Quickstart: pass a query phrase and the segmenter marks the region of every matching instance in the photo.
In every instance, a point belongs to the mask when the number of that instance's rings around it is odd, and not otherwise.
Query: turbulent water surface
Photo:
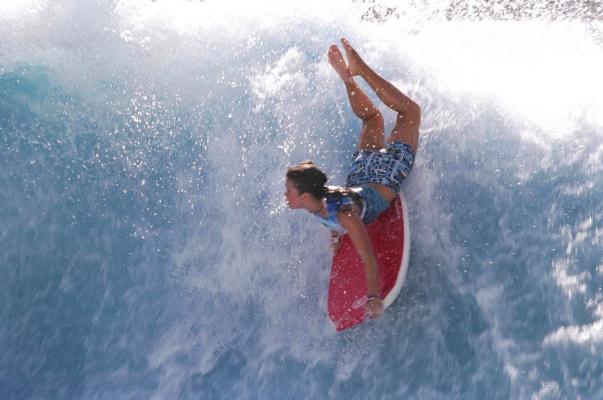
[[[459,6],[348,1],[257,4],[222,1],[89,1],[3,0],[0,6],[0,399],[603,399],[603,27],[596,6],[565,18],[562,6],[551,16],[499,11],[491,5],[486,13]],[[368,62],[422,105],[423,122],[416,164],[403,189],[409,202],[412,244],[409,274],[398,299],[381,319],[337,334],[325,314],[329,262],[328,233],[305,213],[287,211],[283,196],[286,166],[312,158],[330,174],[332,184],[342,183],[359,129],[342,86],[326,61],[326,48],[340,37],[346,35]],[[386,112],[389,127],[395,115]]]

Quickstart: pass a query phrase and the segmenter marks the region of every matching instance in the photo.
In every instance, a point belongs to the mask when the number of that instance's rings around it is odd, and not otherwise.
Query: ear
[[[300,197],[301,197],[302,201],[307,202],[313,202],[316,200],[313,195],[308,192],[304,192]]]

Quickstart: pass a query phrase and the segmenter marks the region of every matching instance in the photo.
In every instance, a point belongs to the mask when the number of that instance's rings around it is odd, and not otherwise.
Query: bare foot
[[[348,62],[348,68],[349,72],[352,76],[361,75],[365,65],[364,61],[361,58],[346,39],[342,37],[341,41],[344,47],[346,54]]]
[[[328,58],[329,62],[333,68],[339,75],[344,82],[347,82],[352,79],[352,77],[349,71],[342,54],[339,49],[336,45],[331,45],[328,51]]]

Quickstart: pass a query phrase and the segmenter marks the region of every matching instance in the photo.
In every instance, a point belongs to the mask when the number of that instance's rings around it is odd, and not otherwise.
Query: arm
[[[367,295],[370,299],[367,303],[367,312],[370,317],[374,318],[379,316],[383,310],[383,304],[380,296],[381,294],[377,263],[367,231],[363,222],[356,211],[352,209],[348,209],[341,211],[338,215],[338,219],[341,224],[347,231],[349,236],[364,264],[368,291]]]
[[[338,232],[333,230],[330,231],[331,235],[330,243],[333,254],[335,254],[339,248],[341,243],[340,242],[340,237]]]

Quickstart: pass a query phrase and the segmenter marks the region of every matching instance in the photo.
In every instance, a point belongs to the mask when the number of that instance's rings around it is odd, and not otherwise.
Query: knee
[[[413,103],[417,107],[409,107],[405,112],[397,114],[396,125],[400,127],[413,127],[418,128],[421,122],[421,110],[419,106]]]
[[[417,125],[420,124],[421,116],[421,108],[418,104],[411,100],[408,106],[408,111],[409,119],[415,122]]]
[[[364,121],[369,122],[372,124],[377,125],[384,125],[384,119],[380,111],[375,107],[371,109],[373,110],[367,110],[366,118],[363,118]]]

